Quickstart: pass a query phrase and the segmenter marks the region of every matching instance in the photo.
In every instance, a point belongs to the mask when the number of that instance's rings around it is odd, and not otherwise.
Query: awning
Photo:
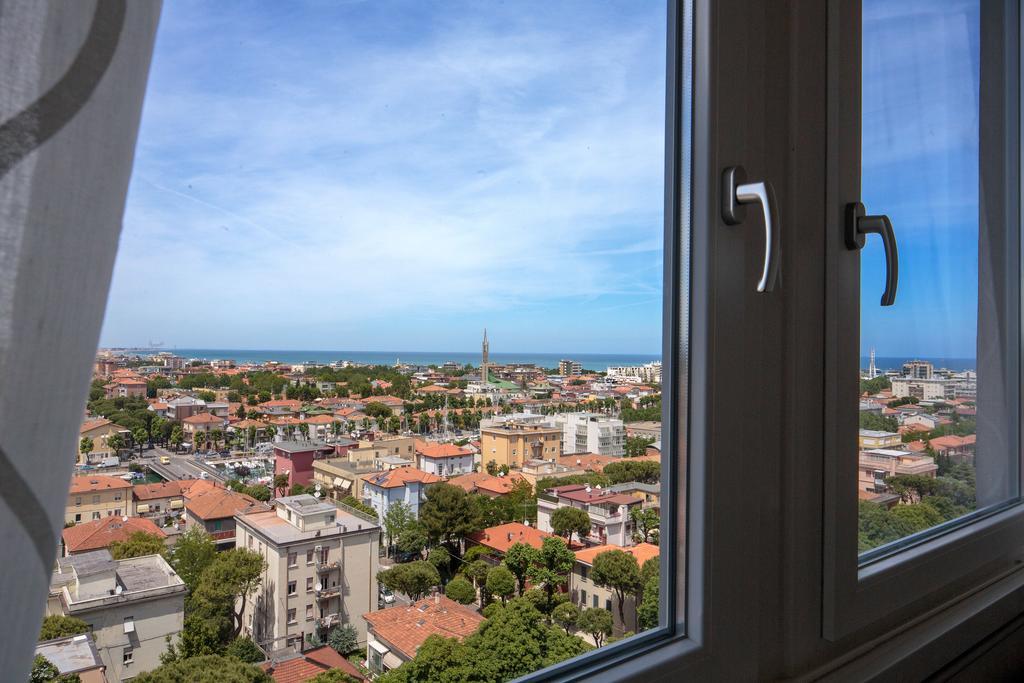
[[[137,513],[140,514],[149,512],[150,508],[151,507],[147,504],[139,504],[137,507]]]
[[[384,655],[382,662],[387,669],[394,669],[400,667],[404,662],[403,660],[393,653],[389,652]]]
[[[389,649],[385,646],[377,641],[372,639],[368,641],[369,646],[380,654],[383,655],[389,653]]]
[[[180,509],[184,507],[184,500],[174,500],[169,503],[168,508],[173,510]]]
[[[343,480],[341,486],[340,484],[340,488],[346,490],[350,488],[352,484],[353,483],[349,480]]]
[[[339,477],[335,477],[333,480],[333,486],[336,487],[341,487],[343,486],[345,482],[346,481]]]

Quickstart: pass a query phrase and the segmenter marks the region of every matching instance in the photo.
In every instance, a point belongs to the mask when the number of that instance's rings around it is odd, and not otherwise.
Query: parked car
[[[170,464],[170,458],[167,456],[161,456],[160,459],[160,463],[165,465]]]
[[[390,605],[395,603],[396,599],[394,593],[390,590],[386,588],[382,587],[379,592],[379,601],[384,603],[386,605]]]

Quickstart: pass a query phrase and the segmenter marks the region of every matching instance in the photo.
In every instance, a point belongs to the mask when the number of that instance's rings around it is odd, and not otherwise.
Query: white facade
[[[422,454],[418,455],[418,466],[421,470],[440,477],[448,477],[473,472],[475,453],[467,453],[466,455],[433,457]]]
[[[633,381],[661,383],[662,365],[660,361],[657,361],[639,366],[614,366],[608,367],[606,373],[609,377],[613,377]]]
[[[421,482],[406,482],[403,486],[387,487],[377,486],[364,479],[362,492],[363,502],[374,508],[378,515],[378,519],[382,521],[387,510],[393,503],[400,502],[407,504],[411,509],[413,516],[417,518],[421,503],[425,500],[427,485]]]
[[[562,453],[590,453],[613,456],[624,456],[626,432],[623,420],[594,413],[575,413],[557,414],[549,418],[550,423],[563,430]]]

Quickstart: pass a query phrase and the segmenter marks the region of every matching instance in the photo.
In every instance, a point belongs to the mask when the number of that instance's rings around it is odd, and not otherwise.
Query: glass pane
[[[861,255],[861,376],[858,488],[860,503],[860,551],[868,551],[1001,503],[1017,496],[1017,365],[1018,237],[1014,214],[998,209],[1008,204],[1010,180],[999,160],[1010,153],[1016,133],[1013,100],[1003,88],[1003,25],[976,0],[937,3],[866,0],[863,5],[862,156],[862,200],[869,214],[886,214],[892,221],[899,253],[899,285],[894,306],[879,305],[886,280],[886,257],[880,237],[869,234]]]
[[[489,680],[515,678],[667,622],[660,587],[662,356],[666,2],[531,2],[510,3],[166,3],[161,21],[126,214],[79,455],[79,473],[138,480],[141,496],[130,512],[165,528],[204,528],[220,551],[264,556],[269,564],[239,617],[241,633],[266,653],[336,645],[367,675],[420,667],[412,676],[461,680],[478,671]],[[164,479],[204,479],[195,492],[268,505],[213,519],[192,495],[159,496]],[[137,650],[135,673],[160,659]],[[199,572],[178,571],[202,584]]]

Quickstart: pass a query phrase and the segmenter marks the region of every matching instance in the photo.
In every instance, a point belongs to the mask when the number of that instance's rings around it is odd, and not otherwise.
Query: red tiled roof
[[[369,629],[406,659],[412,659],[423,642],[431,635],[461,639],[473,634],[484,620],[482,615],[441,595],[426,598],[407,606],[397,606],[364,614]]]
[[[69,493],[73,494],[93,492],[115,489],[129,489],[133,486],[126,481],[118,477],[99,475],[81,475],[72,477]]]
[[[69,552],[80,552],[109,547],[114,542],[127,540],[131,534],[140,531],[166,539],[166,534],[147,518],[133,517],[124,518],[112,516],[72,526],[64,529],[62,535],[65,544]]]
[[[518,522],[513,522],[492,527],[470,534],[469,539],[477,543],[502,553],[506,552],[514,543],[525,543],[540,550],[544,539],[553,535]]]
[[[432,443],[417,439],[415,442],[415,449],[418,454],[431,458],[439,458],[460,457],[472,455],[472,452],[450,443]]]
[[[511,471],[508,476],[500,477],[491,475],[485,472],[472,472],[449,479],[448,483],[459,487],[471,493],[477,490],[483,490],[500,495],[510,492],[518,482],[524,480],[521,474]]]
[[[437,476],[412,467],[401,467],[382,472],[373,472],[360,476],[365,482],[381,488],[395,488],[404,486],[411,482],[417,482],[428,484],[439,482],[441,478]]]
[[[182,481],[168,481],[166,482],[151,484],[138,484],[133,486],[133,498],[138,501],[166,498],[183,495]]]
[[[640,543],[635,546],[625,547],[610,544],[593,547],[578,551],[575,553],[577,561],[590,565],[592,565],[596,557],[605,552],[613,550],[622,550],[634,556],[641,566],[649,559],[659,556],[659,547],[648,543]]]
[[[223,425],[225,421],[224,418],[219,417],[210,413],[200,413],[184,418],[182,421],[189,424],[216,424]]]
[[[247,495],[223,489],[216,489],[198,493],[198,495],[190,497],[185,507],[189,512],[203,520],[221,519],[231,517],[238,513],[241,513],[259,502]]]
[[[602,472],[604,467],[609,464],[622,461],[621,457],[601,455],[590,453],[577,453],[564,455],[559,457],[559,464],[564,466],[575,467],[581,467],[589,471],[598,472]]]

